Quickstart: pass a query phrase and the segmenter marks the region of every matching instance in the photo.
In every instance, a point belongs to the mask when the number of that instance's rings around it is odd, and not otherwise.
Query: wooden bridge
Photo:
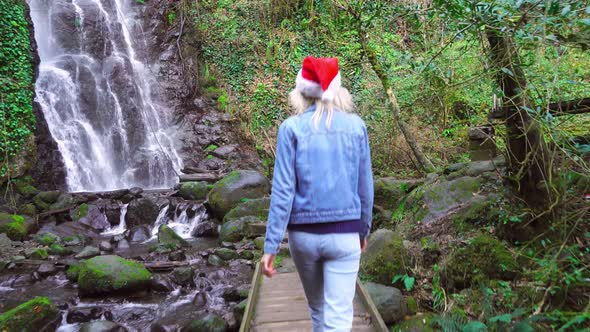
[[[239,332],[258,331],[311,331],[312,327],[307,303],[303,288],[297,272],[279,273],[272,278],[268,278],[262,275],[262,269],[259,262],[255,270],[244,315]],[[356,285],[356,293],[354,301],[354,315],[352,331],[364,331],[387,332],[388,330],[377,310],[368,293],[358,279]]]

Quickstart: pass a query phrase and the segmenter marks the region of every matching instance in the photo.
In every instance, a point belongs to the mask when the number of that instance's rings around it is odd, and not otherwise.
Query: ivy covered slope
[[[344,6],[352,1],[255,0],[195,2],[181,6],[176,16],[184,15],[193,26],[184,36],[184,43],[199,45],[204,63],[199,74],[200,84],[206,94],[218,100],[218,105],[240,119],[246,132],[254,140],[261,155],[268,157],[267,164],[271,164],[275,130],[290,112],[285,98],[294,85],[295,76],[305,55],[338,56],[345,86],[352,91],[357,109],[368,125],[375,170],[380,175],[410,176],[419,175],[410,152],[389,110],[387,97],[377,76],[368,62],[359,39],[358,26]],[[362,30],[366,32],[369,47],[374,49],[400,105],[403,119],[407,121],[419,144],[436,166],[466,160],[467,127],[487,123],[487,116],[494,104],[493,95],[501,96],[486,51],[480,42],[463,31],[472,21],[450,20],[448,14],[438,5],[430,5],[422,1],[364,2],[361,9]],[[547,42],[537,42],[535,38],[525,35],[518,38],[525,73],[530,83],[528,87],[536,105],[587,97],[590,72],[590,54],[578,48]],[[590,128],[590,117],[582,116],[576,119],[562,118],[549,124],[553,128],[565,129],[579,133]],[[569,16],[560,16],[565,7],[557,5],[550,19],[567,20]]]
[[[27,147],[35,126],[35,119],[32,108],[33,98],[33,72],[31,52],[31,43],[25,11],[25,2],[21,0],[0,0],[0,179],[4,179],[18,174],[20,166],[16,164],[20,156]]]

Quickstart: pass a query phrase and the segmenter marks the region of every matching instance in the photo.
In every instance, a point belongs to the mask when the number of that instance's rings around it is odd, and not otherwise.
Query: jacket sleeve
[[[276,254],[278,251],[289,221],[296,189],[295,157],[296,153],[296,142],[293,134],[290,128],[284,122],[279,128],[277,139],[277,144],[272,186],[271,200],[267,224],[264,248],[264,254]]]
[[[361,239],[365,239],[368,235],[371,229],[372,219],[372,212],[374,196],[373,179],[371,164],[371,157],[366,126],[363,123],[363,140],[361,144],[360,155],[359,180],[358,188],[361,205],[361,217],[362,229],[360,233]]]

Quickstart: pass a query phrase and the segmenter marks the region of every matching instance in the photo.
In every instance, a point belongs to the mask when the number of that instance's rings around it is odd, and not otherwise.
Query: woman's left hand
[[[262,270],[263,268],[263,274],[270,278],[271,277],[275,275],[277,273],[273,266],[275,258],[275,255],[268,254],[264,254],[261,260]]]

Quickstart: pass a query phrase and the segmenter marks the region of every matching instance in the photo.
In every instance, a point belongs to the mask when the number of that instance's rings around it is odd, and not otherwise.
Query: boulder
[[[102,251],[107,252],[111,252],[113,251],[113,247],[111,243],[108,241],[101,241],[101,243],[99,245],[99,249]]]
[[[54,306],[48,298],[44,297],[37,297],[35,298],[7,311],[0,315],[0,331],[52,331],[56,329],[62,319],[58,309]]]
[[[185,252],[182,250],[177,250],[172,252],[168,255],[168,259],[171,261],[185,261],[187,258]]]
[[[262,197],[264,198],[253,199],[249,199],[239,204],[228,212],[224,217],[223,221],[226,222],[232,220],[238,219],[245,216],[250,216],[255,217],[261,221],[266,221],[268,216],[270,204],[270,197]]]
[[[81,245],[83,241],[77,236],[67,236],[63,238],[63,242],[65,246],[77,246]]]
[[[50,255],[63,256],[65,256],[70,254],[73,252],[72,250],[68,248],[64,248],[64,247],[56,243],[55,243],[51,245],[48,250],[47,250]]]
[[[158,216],[160,209],[156,201],[145,197],[132,200],[129,204],[127,210],[125,217],[126,224],[128,228],[131,228],[138,225],[152,225],[156,220]]]
[[[150,280],[150,289],[155,292],[167,293],[173,291],[174,287],[171,282],[166,276],[160,275],[154,275]]]
[[[78,279],[79,289],[80,293],[85,296],[90,296],[113,293],[130,292],[149,288],[151,274],[141,263],[124,259],[115,255],[107,255],[92,258],[85,261],[80,264],[80,270]]]
[[[85,203],[72,210],[70,214],[73,221],[75,222],[77,221],[90,227],[95,230],[100,231],[110,228],[111,224],[110,223],[97,205],[90,205]]]
[[[120,224],[121,214],[121,203],[117,201],[109,200],[105,199],[101,199],[95,202],[95,203],[100,209],[105,216],[111,226],[114,227]]]
[[[193,281],[194,271],[192,268],[188,267],[178,267],[173,270],[172,275],[172,280],[177,284],[181,286],[188,286],[193,284]]]
[[[53,264],[47,263],[43,263],[45,264],[41,264],[38,268],[37,271],[41,277],[45,277],[56,274],[57,273],[57,269],[55,265]]]
[[[402,320],[408,313],[407,306],[401,291],[396,288],[370,282],[367,282],[363,284],[370,295],[385,323],[389,325]]]
[[[252,223],[259,222],[258,218],[249,216],[238,218],[227,222],[222,224],[219,231],[219,237],[220,241],[229,242],[237,242],[241,240],[245,237],[250,235],[248,224]]]
[[[222,146],[217,148],[213,151],[210,153],[214,156],[222,159],[226,159],[230,157],[234,152],[236,150],[237,146],[236,144],[231,144],[233,145],[228,145]]]
[[[224,262],[219,256],[215,255],[209,255],[207,261],[209,265],[216,266],[220,266],[224,264]]]
[[[105,320],[97,320],[99,321],[94,321],[83,324],[80,328],[79,332],[127,332],[128,330],[124,327],[114,322]]]
[[[218,228],[219,228],[216,222],[211,221],[207,220],[197,225],[194,230],[192,235],[195,237],[217,237],[219,234]]]
[[[85,246],[80,252],[74,256],[77,259],[83,259],[92,257],[100,255],[100,251],[98,248],[91,246]]]
[[[225,332],[227,329],[227,325],[224,319],[214,314],[210,313],[204,317],[200,319],[192,321],[181,329],[181,332]]]
[[[215,183],[208,195],[207,199],[207,203],[212,214],[221,219],[233,208],[239,204],[244,199],[250,199],[259,198],[269,194],[270,184],[267,178],[258,172],[251,170],[237,170],[232,172],[221,180]]]
[[[171,228],[164,224],[159,227],[158,232],[158,243],[169,246],[182,247],[188,246],[188,243],[180,236],[174,232]]]
[[[253,242],[255,246],[258,250],[263,250],[264,248],[265,237],[261,236],[256,238],[255,238]]]
[[[208,182],[184,182],[180,184],[178,195],[184,199],[189,200],[203,200],[206,198],[208,191]]]
[[[62,193],[58,196],[57,200],[50,205],[49,210],[53,211],[58,210],[59,210],[71,207],[74,203],[74,198],[71,194],[67,193]]]
[[[451,252],[443,267],[443,275],[448,285],[461,289],[480,284],[482,282],[491,279],[513,280],[520,273],[520,268],[514,256],[501,241],[487,234],[481,234],[471,239],[467,245],[463,247],[457,248]]]
[[[34,204],[41,210],[44,211],[49,210],[51,205],[57,202],[58,199],[61,193],[60,191],[44,191],[46,192],[41,192],[34,197],[33,200]]]
[[[371,275],[375,277],[377,281],[388,285],[396,275],[405,274],[409,266],[411,266],[411,257],[404,246],[403,241],[399,235],[392,231],[387,229],[380,229],[369,236],[367,247],[361,258],[360,269],[363,273]]]
[[[12,246],[12,240],[4,233],[0,233],[0,253],[6,253]]]
[[[69,310],[67,314],[66,319],[67,323],[71,324],[80,323],[84,323],[89,322],[95,320],[100,320],[103,315],[108,316],[113,314],[109,312],[102,308],[96,307],[90,308],[77,308]]]
[[[46,250],[42,248],[32,248],[25,250],[24,255],[28,258],[35,260],[44,260],[48,258],[48,254]]]
[[[25,239],[28,234],[30,229],[32,221],[27,219],[23,216],[4,213],[0,212],[0,233],[5,233],[11,240],[16,241],[21,241]]]

